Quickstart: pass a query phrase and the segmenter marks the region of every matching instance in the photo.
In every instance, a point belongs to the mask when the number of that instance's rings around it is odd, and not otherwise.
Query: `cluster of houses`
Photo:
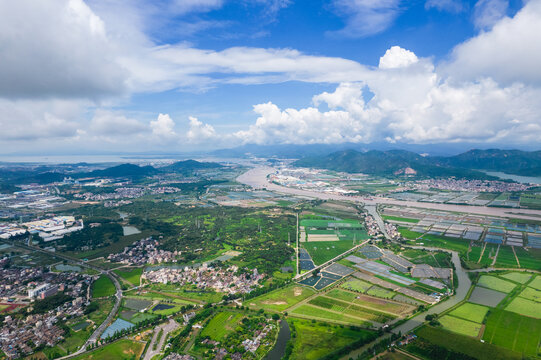
[[[246,351],[249,351],[255,354],[255,353],[261,344],[261,341],[267,337],[267,336],[271,331],[275,325],[272,324],[268,324],[261,330],[256,331],[254,335],[256,335],[251,339],[247,339],[242,342],[242,344]]]
[[[141,187],[120,187],[109,193],[100,193],[96,194],[91,192],[87,192],[80,194],[75,194],[74,197],[83,199],[87,201],[95,201],[108,200],[128,198],[137,198],[141,197],[146,193],[145,188]]]
[[[395,240],[400,238],[401,236],[401,234],[397,231],[397,227],[393,224],[386,222],[385,224],[385,228],[386,232],[391,239]]]
[[[365,219],[365,224],[366,230],[369,236],[372,237],[376,237],[379,235],[381,235],[381,231],[379,226],[372,215],[366,215],[364,221]]]
[[[169,251],[158,249],[159,242],[151,237],[148,237],[135,242],[130,247],[125,247],[122,252],[115,254],[111,254],[107,257],[109,261],[114,262],[132,265],[159,264],[160,263],[173,263],[177,262],[177,257],[182,253],[179,251]]]
[[[243,272],[239,274],[237,266],[233,265],[227,268],[210,267],[206,264],[197,268],[185,267],[181,269],[166,267],[159,269],[145,272],[142,277],[150,282],[155,283],[170,284],[168,283],[184,285],[187,284],[192,284],[201,289],[212,289],[218,292],[222,292],[231,294],[251,292],[254,288],[259,286],[259,281],[263,279],[264,275],[258,273],[257,268],[250,273]]]

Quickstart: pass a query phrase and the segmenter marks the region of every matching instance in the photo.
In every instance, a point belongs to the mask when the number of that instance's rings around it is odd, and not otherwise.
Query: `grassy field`
[[[514,298],[510,303],[505,309],[505,310],[517,313],[523,315],[538,319],[541,319],[541,303],[533,301],[519,297]]]
[[[477,337],[479,333],[481,326],[479,323],[477,323],[448,315],[446,315],[439,319],[439,320],[443,327],[448,330],[459,334],[473,337]]]
[[[157,291],[164,294],[172,297],[177,296],[189,300],[194,299],[192,300],[201,301],[214,303],[221,300],[224,294],[212,291],[203,291],[189,285],[181,286],[176,285],[178,284],[160,284],[156,283],[149,286],[148,288],[152,290]]]
[[[537,275],[528,285],[528,286],[538,290],[541,290],[541,276],[539,275]]]
[[[312,322],[307,320],[295,319],[287,319],[296,334],[293,350],[290,359],[295,360],[313,360],[318,359],[358,340],[364,340],[368,342],[375,336],[373,331],[357,329],[355,330],[349,328],[320,322]]]
[[[116,290],[114,285],[111,279],[105,275],[101,275],[92,285],[92,297],[94,298],[107,297],[115,294]]]
[[[528,287],[526,287],[520,294],[519,296],[526,299],[532,300],[537,302],[541,302],[541,291]]]
[[[396,293],[390,290],[385,289],[378,286],[372,286],[367,292],[368,296],[369,295],[386,299],[390,299],[394,297]]]
[[[352,248],[353,246],[353,241],[343,240],[339,241],[324,241],[304,243],[302,245],[309,253],[313,260],[316,265],[320,265],[333,258]]]
[[[312,288],[292,285],[285,288],[279,289],[250,300],[246,302],[250,307],[261,308],[268,310],[283,311],[312,295],[316,292]]]
[[[511,272],[506,274],[500,275],[499,276],[522,284],[524,284],[530,279],[532,275],[528,273],[520,272]]]
[[[367,309],[391,313],[397,315],[409,312],[414,309],[412,306],[383,299],[369,296],[356,294],[336,288],[326,293],[326,296],[355,304]]]
[[[486,244],[485,251],[484,249],[483,255],[479,261],[479,264],[488,266],[492,264],[494,260],[494,256],[495,256],[497,251],[498,245],[492,244]]]
[[[138,286],[140,283],[140,279],[143,272],[143,268],[121,268],[123,269],[118,269],[113,271],[122,278],[134,285]]]
[[[367,291],[371,286],[372,288],[372,284],[358,279],[351,279],[341,284],[341,287],[350,290],[363,293]]]
[[[494,267],[509,268],[517,268],[518,266],[515,256],[511,247],[509,246],[500,246],[500,250],[499,250],[497,259]]]
[[[541,320],[537,320],[499,309],[494,309],[487,319],[485,332],[482,339],[488,343],[500,346],[523,354],[527,356],[535,357],[538,353],[538,347],[541,340]]]
[[[377,310],[363,307],[333,298],[322,296],[311,299],[308,303],[315,306],[340,313],[349,315],[370,321],[374,321],[380,323],[385,323],[395,318],[396,316],[389,314],[383,313]]]
[[[143,343],[133,341],[123,339],[125,340],[120,340],[104,347],[86,354],[85,354],[72,359],[76,360],[123,360],[138,359],[143,351],[145,344]]]
[[[467,252],[469,248],[469,242],[467,241],[441,236],[434,235],[428,234],[422,237],[418,242],[423,242],[425,245],[430,246],[452,250],[457,252],[464,256]]]
[[[515,247],[515,251],[520,262],[521,268],[541,271],[541,249],[530,249],[526,250],[526,249],[519,247]]]
[[[333,312],[327,311],[320,308],[305,304],[304,304],[290,312],[292,314],[304,318],[343,323],[359,326],[371,326],[372,324],[368,322],[364,322],[356,318],[342,314],[338,314]]]
[[[240,313],[233,312],[227,311],[217,313],[205,327],[201,332],[201,336],[209,336],[213,340],[217,341],[221,341],[228,333],[234,331],[237,325],[244,316]]]
[[[482,322],[485,317],[487,312],[488,312],[489,308],[484,306],[470,303],[464,303],[464,304],[450,312],[450,315],[467,320],[478,323],[482,323]]]
[[[482,275],[478,281],[478,285],[501,292],[508,293],[513,290],[517,285],[509,281],[505,280],[492,276],[486,275]]]
[[[398,227],[397,229],[398,231],[404,238],[414,240],[418,238],[424,234],[422,233],[412,231],[405,227]]]
[[[522,359],[522,355],[513,351],[486,343],[483,344],[476,339],[451,332],[442,329],[424,326],[415,332],[420,338],[429,342],[449,349],[453,351],[465,354],[480,360],[518,360]]]
[[[398,221],[412,223],[417,223],[421,220],[416,219],[399,217],[398,216],[382,215],[381,217],[385,220],[393,221]]]

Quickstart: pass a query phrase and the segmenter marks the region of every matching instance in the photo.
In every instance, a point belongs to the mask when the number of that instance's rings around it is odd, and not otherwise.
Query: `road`
[[[172,319],[170,319],[169,322],[156,327],[151,341],[148,347],[143,360],[150,360],[156,355],[160,353],[165,341],[167,338],[168,334],[177,329],[179,325]],[[161,330],[163,330],[162,336],[160,337],[159,341],[154,350],[154,345]]]
[[[467,213],[499,217],[511,217],[519,219],[524,219],[541,221],[541,210],[476,206],[427,203],[397,200],[392,198],[376,197],[368,199],[358,196],[349,196],[312,191],[286,187],[272,183],[267,182],[267,175],[277,171],[274,167],[256,167],[246,172],[238,177],[237,181],[258,189],[263,188],[285,194],[296,195],[327,200],[338,200],[364,203],[367,206],[381,204],[402,206],[436,210]]]
[[[80,347],[78,351],[57,359],[67,359],[81,354],[85,352],[88,345],[94,344],[106,328],[112,321],[117,312],[120,307],[122,298],[122,292],[120,284],[114,273],[109,270],[105,270],[87,263],[81,260],[64,255],[42,249],[38,247],[27,245],[21,243],[9,242],[11,245],[28,250],[44,253],[50,256],[70,262],[82,267],[93,269],[109,277],[115,285],[116,291],[115,295],[116,301],[110,313],[103,323],[99,325],[86,342]]]

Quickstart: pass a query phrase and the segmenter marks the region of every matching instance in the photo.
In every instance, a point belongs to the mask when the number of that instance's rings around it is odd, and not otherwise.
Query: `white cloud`
[[[333,4],[337,14],[345,18],[346,25],[343,29],[329,33],[335,35],[354,38],[370,36],[382,32],[392,25],[393,22],[398,15],[400,10],[400,0],[333,0]]]
[[[406,67],[413,64],[418,62],[417,56],[411,51],[402,48],[398,46],[393,46],[387,50],[383,57],[380,57],[379,68],[384,69],[390,69]]]
[[[170,8],[178,14],[184,14],[190,12],[204,12],[220,8],[223,4],[223,0],[173,0]]]
[[[187,139],[190,143],[199,144],[207,142],[210,140],[214,140],[218,137],[214,128],[214,127],[208,124],[204,124],[196,118],[189,116],[189,129],[186,135]]]
[[[150,131],[149,126],[142,123],[135,119],[126,117],[126,116],[120,113],[101,109],[97,109],[94,116],[88,127],[88,131],[93,134],[107,136],[131,135]]]
[[[489,29],[501,19],[506,15],[509,5],[509,0],[478,0],[474,8],[474,22],[475,26],[479,29]]]
[[[152,130],[152,134],[160,138],[166,138],[164,139],[176,137],[175,127],[175,123],[168,114],[162,114],[160,113],[157,119],[150,122],[150,126]]]
[[[439,70],[442,75],[451,77],[456,81],[472,81],[486,77],[491,78],[502,84],[510,84],[516,82],[539,86],[541,85],[541,42],[538,37],[541,32],[541,0],[531,0],[512,18],[503,17],[490,31],[482,32],[476,36],[455,47],[449,62],[441,65]]]
[[[108,40],[104,23],[82,0],[39,2],[28,0],[0,1],[0,78],[0,96],[12,98],[38,98],[63,97],[98,98],[107,95],[123,93],[126,73],[115,61],[114,48]]]
[[[440,11],[445,11],[454,13],[458,13],[462,11],[464,7],[461,1],[459,0],[428,0],[425,2],[425,6],[426,10],[434,8]]]

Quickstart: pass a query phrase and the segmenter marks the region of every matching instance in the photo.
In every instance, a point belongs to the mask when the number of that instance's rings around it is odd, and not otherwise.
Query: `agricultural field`
[[[467,320],[478,323],[482,323],[489,309],[488,307],[470,303],[464,303],[464,304],[455,309],[449,313],[450,315]]]
[[[488,266],[492,265],[493,262],[497,252],[498,245],[492,244],[486,244],[486,246],[482,256],[478,262],[479,264],[483,265]]]
[[[426,356],[425,344],[438,346],[457,353],[467,355],[475,359],[484,360],[522,360],[522,354],[497,346],[487,343],[482,343],[477,339],[448,331],[444,329],[436,328],[428,326],[422,326],[416,333],[421,343],[420,345],[417,340],[407,347],[407,351]],[[431,357],[434,359],[440,359],[437,357]]]
[[[502,292],[507,293],[511,292],[516,286],[516,284],[493,276],[487,275],[482,275],[478,281],[478,285],[486,288]]]
[[[521,297],[526,299],[531,300],[538,302],[541,302],[541,291],[534,289],[530,287],[526,287],[519,295]]]
[[[519,297],[515,297],[511,302],[505,309],[505,310],[517,313],[526,316],[538,319],[541,319],[541,303]]]
[[[86,354],[75,357],[74,360],[125,360],[138,359],[143,351],[145,345],[144,343],[123,339]]]
[[[140,285],[140,279],[143,272],[143,268],[120,268],[122,269],[117,269],[113,271],[123,279],[136,286]]]
[[[353,241],[349,240],[344,240],[340,241],[328,241],[306,242],[302,243],[302,245],[309,253],[313,261],[316,265],[320,265],[328,261],[350,249],[353,247]]]
[[[201,336],[207,336],[216,341],[222,341],[225,336],[230,332],[234,331],[237,325],[241,320],[243,318],[243,314],[241,313],[227,311],[223,311],[216,314],[204,328],[201,332]]]
[[[481,324],[459,318],[450,315],[446,315],[439,319],[438,319],[442,326],[446,329],[453,332],[466,336],[477,337],[481,328]]]
[[[364,308],[397,315],[401,315],[410,313],[416,308],[410,305],[375,297],[365,295],[361,295],[342,290],[337,288],[328,292],[325,296],[348,302],[351,302]]]
[[[373,286],[372,284],[365,281],[359,279],[351,278],[345,282],[340,285],[342,288],[358,292],[365,293],[369,288]]]
[[[526,356],[537,357],[541,338],[541,320],[534,319],[522,316],[515,313],[506,311],[499,309],[493,309],[487,319],[486,326],[483,336],[483,340],[488,343],[500,346],[507,349],[520,353]]]
[[[316,322],[305,320],[291,318],[287,320],[290,325],[294,339],[293,347],[290,360],[316,360],[337,350],[347,345],[355,343],[360,347],[363,343],[367,343],[376,337],[375,332],[363,329],[353,329],[349,328],[322,322]]]
[[[397,216],[384,215],[380,216],[385,220],[390,221],[395,221],[413,223],[417,223],[421,220],[416,219],[399,217]]]
[[[529,269],[541,271],[541,249],[526,249],[519,247],[515,247],[515,251],[519,261],[521,268],[525,269]]]
[[[250,300],[246,302],[250,307],[261,308],[268,310],[283,311],[300,302],[315,293],[315,291],[308,287],[291,285],[285,288],[279,289]]]
[[[506,293],[504,293],[482,287],[476,286],[470,296],[469,301],[476,304],[488,306],[495,307],[506,297]]]
[[[105,275],[101,275],[97,280],[93,282],[92,287],[92,297],[97,298],[106,297],[114,295],[116,291],[116,289],[111,279]]]
[[[388,290],[378,286],[375,285],[369,289],[366,293],[367,294],[373,296],[382,298],[387,299],[392,299],[396,294],[394,291]]]
[[[323,309],[306,304],[303,304],[291,311],[290,314],[294,316],[303,318],[320,320],[359,326],[368,327],[373,324],[367,321],[363,321],[358,318],[353,317],[335,312],[328,311]]]
[[[498,276],[508,279],[519,283],[524,284],[531,278],[532,274],[528,273],[520,272],[511,272]]]
[[[465,256],[469,248],[469,242],[462,240],[458,240],[454,238],[429,234],[425,234],[427,235],[423,235],[421,239],[417,240],[417,243],[421,242],[428,246],[452,250],[458,252],[461,256]]]
[[[528,285],[528,286],[538,290],[541,290],[541,275],[537,275]]]
[[[208,302],[213,303],[218,302],[223,298],[223,294],[213,291],[204,291],[194,286],[188,285],[183,286],[179,286],[175,284],[161,284],[155,283],[148,286],[148,289],[154,291],[153,296],[161,294],[169,298],[179,298],[187,301],[198,302]]]
[[[506,268],[517,268],[518,266],[515,256],[515,255],[511,246],[505,246],[501,245],[499,250],[497,259],[495,265],[495,267]]]

